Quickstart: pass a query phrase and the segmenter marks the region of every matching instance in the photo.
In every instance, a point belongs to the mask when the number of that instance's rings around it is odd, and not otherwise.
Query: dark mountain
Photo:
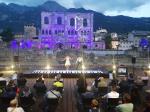
[[[61,11],[68,12],[79,12],[84,13],[89,12],[94,14],[94,30],[98,29],[100,27],[108,29],[109,33],[110,32],[127,33],[133,30],[150,30],[150,18],[135,18],[124,16],[105,16],[104,14],[100,13],[90,10],[86,10],[83,8],[76,9],[74,8],[67,9],[56,2],[54,1],[48,1],[43,4],[36,7],[31,7],[20,5],[14,4],[12,3],[7,5],[3,3],[0,3],[0,30],[5,28],[8,27],[12,28],[14,31],[15,32],[22,32],[23,30],[23,26],[26,25],[31,24],[35,24],[36,27],[40,28],[40,24],[41,18],[40,16],[42,11],[56,11],[63,12]]]

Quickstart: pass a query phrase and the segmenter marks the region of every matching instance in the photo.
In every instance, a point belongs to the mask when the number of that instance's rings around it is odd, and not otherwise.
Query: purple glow
[[[42,12],[41,15],[42,20],[41,21],[41,34],[40,36],[42,47],[46,47],[54,49],[58,47],[58,45],[56,44],[60,43],[66,48],[72,48],[73,45],[73,48],[80,48],[84,45],[90,48],[92,47],[93,39],[93,14],[91,13],[75,13],[53,12]],[[46,21],[45,19],[46,17]]]

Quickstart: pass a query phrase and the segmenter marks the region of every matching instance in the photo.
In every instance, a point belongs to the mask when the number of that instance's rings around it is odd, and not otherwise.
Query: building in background
[[[119,40],[118,35],[117,33],[111,33],[111,41],[112,39],[111,43],[112,49],[118,49],[119,45],[118,47],[119,44]]]
[[[25,26],[24,27],[24,39],[34,39],[32,38],[37,37],[36,28],[35,26],[31,25],[27,25]]]
[[[107,35],[107,33],[108,33],[106,29],[101,29],[103,28],[99,29],[95,32],[94,33],[94,41],[97,42],[103,40],[104,40]]]
[[[23,39],[24,38],[24,34],[22,33],[15,33],[14,38],[17,39]]]
[[[132,49],[133,43],[132,41],[127,41],[123,40],[125,41],[119,41],[118,46],[119,44],[118,49],[119,50],[128,50]]]
[[[92,48],[93,40],[93,14],[91,13],[82,13],[64,12],[42,12],[41,15],[41,32],[40,36],[41,42],[41,46],[43,47],[55,49],[56,48],[88,48],[88,49]]]
[[[150,31],[132,31],[132,32],[128,34],[128,41],[132,41],[133,42],[133,46],[138,48],[139,46],[140,48],[140,42],[142,38],[149,38],[150,36]]]

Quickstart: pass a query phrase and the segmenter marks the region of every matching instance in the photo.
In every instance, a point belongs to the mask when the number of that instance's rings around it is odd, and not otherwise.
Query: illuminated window
[[[49,35],[51,35],[51,30],[49,30]]]
[[[71,34],[72,35],[74,35],[74,31],[72,29]]]
[[[83,26],[86,27],[87,27],[88,23],[87,25],[87,19],[83,19]]]
[[[75,24],[75,20],[76,19],[72,18],[70,20],[70,26],[74,26]]]
[[[48,17],[44,17],[44,24],[49,24],[49,20]]]
[[[57,34],[57,30],[55,30],[55,34]]]
[[[48,30],[47,29],[45,33],[46,33],[47,36],[48,34]]]
[[[42,34],[44,34],[44,30],[42,30]]]
[[[62,19],[63,18],[59,17],[57,19],[57,24],[60,25],[62,24]]]
[[[68,35],[70,35],[70,29],[68,32]]]

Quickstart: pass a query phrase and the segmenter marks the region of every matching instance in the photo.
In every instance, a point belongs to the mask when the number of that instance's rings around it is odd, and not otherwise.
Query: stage
[[[23,74],[25,77],[37,77],[43,75],[43,77],[53,77],[59,74],[63,75],[61,76],[64,77],[79,77],[81,75],[85,75],[87,77],[94,77],[101,76],[109,78],[108,77],[108,73],[106,72],[101,71],[103,70],[32,70],[34,71]]]

